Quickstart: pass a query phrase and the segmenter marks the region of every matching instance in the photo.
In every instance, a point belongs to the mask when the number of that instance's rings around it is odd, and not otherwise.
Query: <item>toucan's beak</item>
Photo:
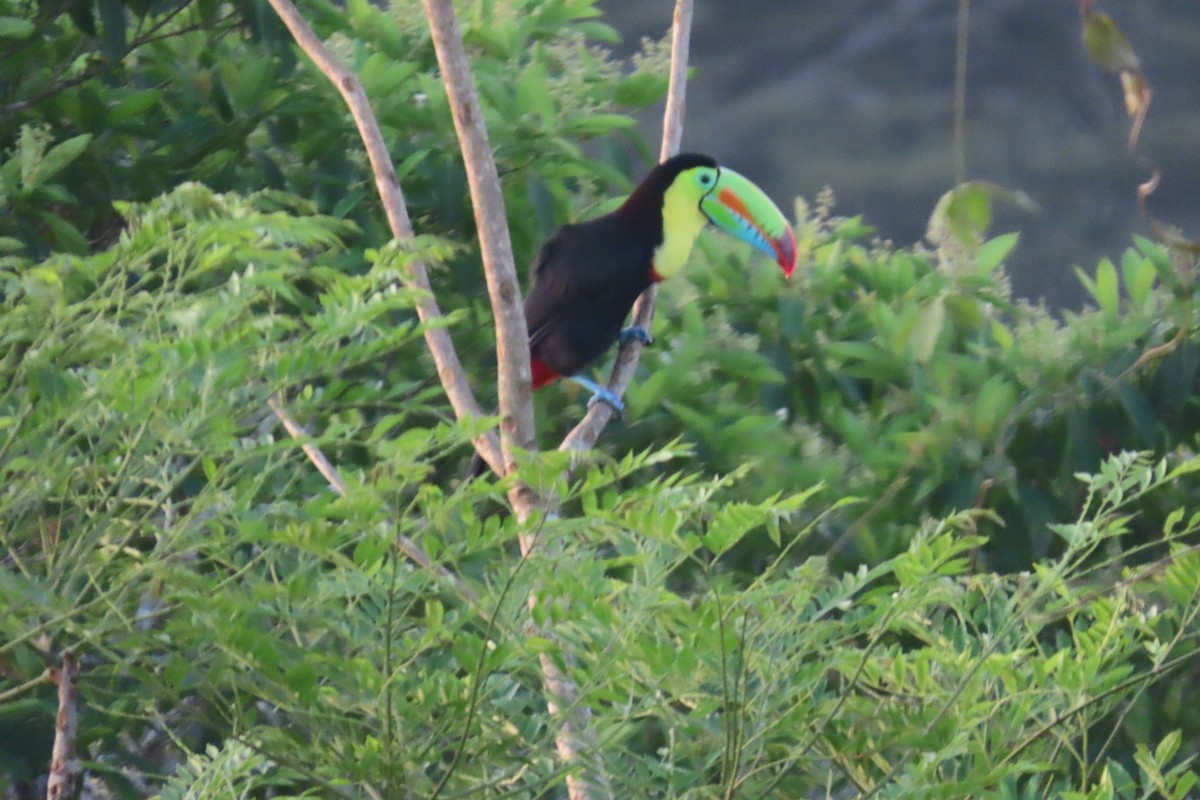
[[[721,166],[715,185],[701,198],[700,209],[709,220],[720,229],[752,245],[775,259],[786,277],[791,277],[796,261],[796,242],[787,218],[759,187],[735,171]]]

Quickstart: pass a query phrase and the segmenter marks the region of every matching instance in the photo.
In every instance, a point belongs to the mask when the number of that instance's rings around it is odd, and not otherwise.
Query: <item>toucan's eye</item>
[[[702,186],[707,186],[711,185],[713,178],[712,173],[705,172],[700,174],[699,181]]]

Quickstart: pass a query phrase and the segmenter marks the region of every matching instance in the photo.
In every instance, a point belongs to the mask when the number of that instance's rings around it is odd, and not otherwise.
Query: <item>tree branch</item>
[[[78,721],[78,707],[75,683],[79,670],[77,658],[69,649],[63,656],[61,665],[50,669],[50,678],[58,686],[58,705],[50,771],[47,783],[47,800],[63,800],[73,796],[79,765],[75,758],[75,749]]]
[[[500,411],[500,442],[505,467],[496,474],[507,475],[514,469],[514,447],[528,451],[536,449],[527,328],[521,300],[521,289],[517,279],[503,195],[483,115],[452,3],[448,0],[423,0],[466,169],[487,285],[497,333],[498,396]],[[522,493],[516,512],[523,520],[532,508],[533,500]]]
[[[501,445],[505,470],[497,474],[509,474],[515,466],[513,449],[536,450],[527,328],[514,264],[503,197],[483,115],[451,0],[423,0],[466,168],[479,237],[486,278],[497,331],[498,390],[501,420]],[[548,654],[539,657],[549,712],[561,725],[554,738],[561,762],[571,769],[565,780],[570,800],[589,800],[613,797],[591,720],[591,709],[580,702],[578,687]],[[508,495],[517,518],[524,523],[541,505],[541,500],[527,485],[516,484]],[[518,536],[522,557],[527,559],[538,545],[538,535],[527,531]],[[536,590],[527,599],[531,610],[539,603]],[[561,642],[563,660],[570,663],[573,657]],[[534,634],[555,639],[552,631],[534,630]],[[553,542],[550,548],[561,549],[561,543]]]
[[[673,23],[671,68],[668,93],[664,117],[660,161],[664,161],[679,152],[684,122],[687,72],[693,11],[693,0],[676,0]],[[603,429],[613,416],[613,411],[607,403],[595,403],[580,423],[567,435],[559,446],[560,450],[586,450],[594,445]],[[636,370],[643,347],[642,342],[632,339],[620,347],[607,387],[619,397],[623,396]],[[634,307],[632,324],[649,331],[654,313],[658,290],[657,284],[652,284],[640,297]]]
[[[498,373],[501,435],[487,434],[475,439],[476,448],[498,475],[507,475],[513,470],[517,449],[535,450],[527,329],[522,308],[500,184],[477,95],[450,0],[423,0],[466,166],[490,298],[497,325]],[[364,141],[392,232],[397,238],[412,236],[412,229],[397,179],[371,109],[358,79],[328,52],[289,0],[269,0],[300,46],[335,85],[349,107]],[[550,712],[561,720],[555,743],[565,765],[573,768],[566,778],[570,800],[613,797],[587,707],[579,702],[578,686],[545,654],[540,659]],[[672,70],[664,126],[662,159],[678,151],[681,136],[692,7],[691,0],[677,0],[674,22]],[[439,328],[426,331],[426,340],[438,366],[439,375],[459,417],[480,414],[447,332]],[[582,449],[592,446],[612,413],[598,404],[560,447]],[[636,343],[622,347],[609,387],[623,394],[636,367],[641,345]],[[423,263],[412,265],[413,281],[425,293],[417,309],[423,322],[440,317]],[[518,518],[525,521],[542,503],[529,488],[518,484],[508,495]],[[653,314],[655,294],[653,287],[640,299],[634,310],[634,320],[648,327]],[[337,490],[336,469],[318,462],[319,449],[305,449]],[[537,545],[537,536],[529,533],[520,535],[521,554],[527,557]],[[271,409],[287,424],[287,415],[275,397]],[[537,602],[536,593],[529,597],[531,609]]]
[[[317,446],[306,440],[308,436],[304,428],[291,418],[277,395],[271,395],[266,402],[290,436],[301,442],[302,450],[316,468],[326,479],[331,489],[342,498],[347,497],[347,486],[340,473]],[[466,602],[473,607],[480,608],[479,596],[472,588],[451,571],[433,561],[421,544],[398,532],[394,536],[396,544],[409,560],[432,573],[449,586]]]
[[[394,238],[412,238],[413,230],[401,189],[375,116],[358,78],[329,52],[290,0],[268,0],[301,48],[338,90],[349,108],[367,152],[380,197]],[[426,267],[422,261],[414,259],[409,268],[412,282],[420,291],[417,302],[418,317],[427,325],[424,334],[426,343],[435,361],[440,380],[459,419],[482,416],[481,411],[474,397],[448,332],[444,327],[428,325],[432,321],[442,319],[442,314],[431,289]],[[475,438],[473,443],[492,469],[501,474],[504,465],[499,439],[489,431]]]

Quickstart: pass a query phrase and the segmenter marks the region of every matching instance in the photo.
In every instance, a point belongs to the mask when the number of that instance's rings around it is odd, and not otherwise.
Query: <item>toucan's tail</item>
[[[474,453],[464,480],[469,481],[479,477],[488,471],[489,467],[477,450]]]
[[[538,356],[531,356],[531,370],[532,388],[536,390],[558,379],[561,375],[551,368]]]
[[[532,389],[536,390],[560,378],[560,374],[551,369],[542,359],[536,356],[531,356]],[[465,477],[466,482],[482,476],[488,469],[488,465],[477,450],[473,455],[471,462]]]

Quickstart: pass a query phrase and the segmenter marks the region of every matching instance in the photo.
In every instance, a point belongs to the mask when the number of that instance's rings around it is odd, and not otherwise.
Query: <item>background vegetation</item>
[[[959,2],[912,0],[882,4],[875,0],[743,0],[696,4],[692,58],[696,73],[690,88],[685,148],[724,154],[741,173],[753,175],[772,196],[812,195],[832,185],[842,206],[864,215],[883,237],[906,243],[922,238],[930,207],[956,178],[951,108],[955,91]],[[966,155],[970,175],[1022,190],[1041,210],[998,209],[1003,230],[1019,227],[1023,242],[1005,263],[1017,296],[1045,299],[1052,308],[1077,309],[1090,299],[1072,274],[1072,264],[1089,265],[1121,251],[1144,226],[1129,187],[1145,179],[1145,164],[1127,153],[1120,86],[1096,66],[1080,43],[1078,3],[1035,0],[991,0],[970,3],[966,102]],[[1200,19],[1191,0],[1104,3],[1135,44],[1137,55],[1154,85],[1153,122],[1144,132],[1144,149],[1164,171],[1151,205],[1157,215],[1183,225],[1193,218],[1200,177],[1194,145],[1200,131],[1195,75],[1200,74]],[[626,39],[617,52],[632,50],[642,36],[657,36],[663,25],[663,10],[642,0],[599,0],[608,20]],[[658,117],[641,115],[646,136],[657,136]]]
[[[1019,237],[989,236],[988,192],[967,185],[939,206],[932,246],[898,249],[878,242],[862,219],[836,217],[828,196],[796,204],[802,267],[787,285],[738,248],[705,238],[688,274],[665,287],[656,332],[621,423],[568,486],[561,518],[534,520],[536,536],[565,545],[516,557],[517,521],[503,513],[503,484],[460,482],[473,426],[454,423],[421,340],[402,266],[416,253],[425,259],[477,387],[493,380],[489,323],[456,143],[423,18],[414,4],[306,5],[304,13],[361,77],[377,110],[422,238],[390,248],[359,144],[334,92],[301,59],[266,5],[100,1],[37,4],[0,1],[0,303],[0,681],[0,777],[10,798],[43,795],[57,700],[42,672],[70,648],[81,654],[80,752],[91,796],[561,796],[563,774],[538,677],[538,658],[558,659],[581,687],[617,797],[1189,797],[1200,728],[1183,710],[1194,704],[1200,577],[1193,255],[1143,239],[1079,277],[1093,304],[1058,318],[1011,298],[1003,266]],[[641,170],[630,114],[665,91],[662,47],[619,65],[600,47],[614,38],[589,0],[472,2],[461,9],[522,265],[555,223],[602,210]],[[351,483],[347,498],[334,497],[265,405],[279,391]],[[417,541],[479,593],[467,599],[393,550],[397,533]],[[546,443],[578,419],[580,398],[554,388],[538,399]],[[533,458],[519,476],[538,486],[558,479],[562,456]],[[555,636],[526,636],[533,586],[542,598],[531,620]]]

